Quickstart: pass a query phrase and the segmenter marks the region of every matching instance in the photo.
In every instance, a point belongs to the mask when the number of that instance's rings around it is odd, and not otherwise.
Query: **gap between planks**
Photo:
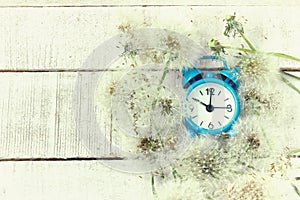
[[[32,73],[36,72],[37,73],[41,73],[46,72],[44,73],[50,72],[48,73],[66,72],[101,72],[110,71],[114,72],[117,71],[121,71],[117,69],[79,69],[0,69],[0,73],[24,73],[29,72],[27,73]],[[219,68],[200,68],[198,69],[205,70],[210,70],[215,71],[224,69],[221,67],[217,67]],[[163,71],[163,69],[159,70],[160,69],[149,69],[149,71]],[[178,71],[178,69],[169,69],[169,71]]]
[[[99,8],[114,7],[163,7],[233,7],[237,6],[242,7],[262,7],[279,6],[283,6],[279,4],[272,5],[268,4],[263,4],[259,5],[255,4],[246,4],[242,5],[232,4],[205,4],[201,5],[193,4],[185,4],[187,5],[181,4],[139,4],[127,5],[123,4],[123,5],[112,4],[98,5],[87,4],[85,5],[12,5],[0,6],[0,8],[94,8],[101,7]]]
[[[68,157],[64,158],[54,157],[50,157],[48,158],[0,158],[0,162],[12,162],[19,161],[17,162],[26,161],[24,162],[29,161],[88,161],[105,160],[124,160],[124,158],[120,157]]]
[[[115,71],[120,71],[117,69],[76,69],[0,69],[0,73],[32,73],[36,72],[37,73],[47,73],[68,72],[99,72],[110,71],[114,72]],[[280,68],[279,71],[284,72],[300,72],[300,68],[290,68],[282,67],[284,68]],[[218,71],[223,69],[222,67],[218,67],[216,68],[197,68],[205,71],[206,70]],[[149,69],[149,71],[159,71],[161,70],[155,69]],[[169,69],[169,71],[175,71],[179,69],[177,69]]]

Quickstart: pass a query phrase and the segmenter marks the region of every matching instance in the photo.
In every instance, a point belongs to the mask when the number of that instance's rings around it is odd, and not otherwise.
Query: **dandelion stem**
[[[167,74],[169,70],[168,69],[169,64],[166,64],[165,68],[164,66],[164,71],[160,81],[159,84],[161,85],[165,79],[166,78],[166,74]]]
[[[283,76],[281,77],[284,82],[290,87],[294,90],[299,94],[300,94],[300,90],[294,85],[285,78]]]
[[[300,62],[300,58],[299,58],[285,54],[276,52],[263,52],[250,49],[240,48],[239,47],[225,46],[222,45],[222,47],[227,49],[232,49],[241,51],[249,53],[254,53],[267,55],[272,56],[284,58],[294,60]]]
[[[280,57],[293,60],[300,62],[300,58],[299,58],[285,54],[281,53],[273,52],[261,52],[259,53],[264,53],[264,54],[273,56]]]
[[[166,76],[169,71],[169,66],[170,62],[169,59],[166,63],[165,68],[164,66],[164,71],[160,80],[159,85],[157,89],[157,91],[159,91],[161,87],[164,80],[165,80]],[[152,103],[152,107],[155,106],[158,100],[158,97],[156,97],[153,101]]]
[[[137,66],[137,63],[134,57],[134,54],[131,52],[129,55],[130,58],[134,65],[135,66]]]
[[[255,47],[252,45],[252,44],[245,36],[241,31],[237,29],[238,32],[247,44],[251,50],[256,51]]]
[[[293,150],[292,150],[288,152],[287,151],[287,155],[290,155],[295,154],[300,152],[300,149],[295,149]]]
[[[155,183],[154,176],[155,175],[151,174],[151,181],[152,191],[153,195],[157,196],[155,195],[157,195],[155,188]]]
[[[290,77],[294,78],[298,80],[300,80],[300,77],[287,73],[285,72],[287,71],[282,71],[284,74]]]
[[[245,172],[244,171],[230,170],[230,172],[241,175],[245,174]]]
[[[292,184],[291,184],[298,196],[300,197],[300,190],[298,189],[296,185]]]

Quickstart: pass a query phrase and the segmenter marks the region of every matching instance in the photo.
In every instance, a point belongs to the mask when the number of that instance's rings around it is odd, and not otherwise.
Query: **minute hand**
[[[229,109],[229,107],[227,106],[225,107],[213,107],[216,109]]]

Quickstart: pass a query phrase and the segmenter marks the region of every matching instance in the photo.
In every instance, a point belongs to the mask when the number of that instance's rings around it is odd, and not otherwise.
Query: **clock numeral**
[[[199,90],[199,92],[203,97],[203,94],[201,90]]]
[[[216,95],[214,93],[215,89],[213,88],[208,88],[206,89],[207,95],[211,95],[209,94],[214,95]]]
[[[227,107],[226,107],[228,112],[232,112],[232,108],[231,104],[228,104]]]
[[[214,127],[214,126],[211,121],[208,125],[209,130],[210,129],[213,129]]]

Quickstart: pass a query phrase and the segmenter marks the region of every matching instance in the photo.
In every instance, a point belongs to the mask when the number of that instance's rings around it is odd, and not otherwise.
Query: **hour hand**
[[[208,105],[204,103],[198,99],[194,98],[191,98],[195,101],[196,101],[205,106],[206,106]]]

